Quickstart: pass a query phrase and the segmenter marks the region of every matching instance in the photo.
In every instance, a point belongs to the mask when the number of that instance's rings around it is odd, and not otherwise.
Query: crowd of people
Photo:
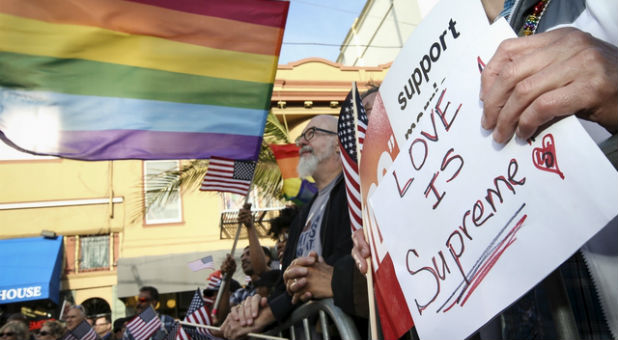
[[[346,193],[337,134],[337,117],[319,114],[308,123],[295,143],[300,147],[299,176],[313,178],[319,191],[311,202],[301,207],[287,206],[272,223],[271,234],[276,240],[276,259],[281,265],[273,267],[271,250],[260,245],[249,204],[239,210],[239,220],[248,229],[249,241],[240,258],[241,270],[251,279],[244,287],[231,278],[237,267],[231,255],[221,264],[220,270],[211,275],[209,286],[201,292],[204,302],[210,312],[217,307],[210,323],[221,328],[211,331],[212,338],[240,339],[251,332],[261,332],[287,319],[299,303],[312,299],[333,298],[336,305],[354,318],[360,334],[367,334],[368,296],[365,276],[370,250],[362,232],[351,233]],[[541,127],[565,116],[575,115],[599,124],[613,137],[602,148],[616,167],[618,119],[618,32],[603,21],[578,23],[564,16],[571,12],[574,2],[564,1],[522,1],[513,9],[513,1],[483,0],[489,20],[506,15],[516,32],[527,36],[504,41],[483,72],[480,99],[485,104],[481,127],[492,131],[496,142],[505,143],[515,135],[526,140]],[[57,339],[87,318],[81,306],[72,306],[62,322],[53,320],[45,322],[33,337],[37,339]],[[130,318],[110,319],[107,315],[93,320],[93,327],[102,339],[135,339],[126,326]],[[0,339],[32,339],[26,325],[16,317],[0,327]],[[503,330],[491,336],[537,338],[553,334],[537,322],[532,321],[528,333],[521,333],[525,326],[508,333]],[[137,314],[156,305],[159,295],[155,287],[141,287],[136,308]],[[163,339],[173,332],[178,320],[160,313],[161,329],[151,335],[150,339]],[[516,313],[537,313],[532,306],[520,307],[526,303],[525,297],[504,314],[517,318]],[[525,19],[539,4],[544,6],[544,19],[534,23],[534,27]],[[375,89],[364,95],[363,101],[369,116]],[[586,11],[598,10],[602,5],[589,6],[587,2],[581,1]],[[605,324],[598,329],[602,338],[610,333]],[[574,27],[552,29],[559,24],[566,24]],[[223,287],[220,300],[216,301],[219,287]],[[594,20],[604,16],[591,14]],[[589,338],[590,334],[581,334],[582,338]],[[539,312],[534,318],[542,318]]]
[[[122,335],[124,331],[124,327],[129,318],[120,318],[114,321],[112,328],[111,317],[109,314],[100,315],[89,318],[83,306],[79,305],[72,305],[68,309],[66,314],[62,316],[62,320],[49,319],[44,321],[39,328],[30,330],[28,319],[21,313],[14,313],[9,316],[4,324],[0,329],[0,339],[7,340],[54,340],[62,338],[84,321],[88,323],[99,338],[103,340],[122,339]]]

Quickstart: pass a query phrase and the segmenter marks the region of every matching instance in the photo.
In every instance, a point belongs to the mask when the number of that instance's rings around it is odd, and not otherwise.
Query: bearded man
[[[331,266],[350,253],[352,247],[351,230],[346,195],[345,184],[342,173],[342,167],[337,134],[337,118],[333,116],[321,115],[313,118],[308,124],[301,135],[297,138],[296,143],[300,148],[300,158],[297,171],[301,177],[312,176],[319,191],[310,203],[305,205],[292,223],[282,262],[282,272],[286,269],[295,258],[307,256],[311,252],[323,257],[325,262]],[[268,298],[261,298],[258,310],[249,318],[237,316],[245,313],[240,309],[246,306],[237,306],[227,318],[222,327],[226,338],[234,339],[245,335],[250,332],[259,332],[274,322],[286,320],[295,307],[292,301],[292,297],[286,290],[285,285],[282,279]]]

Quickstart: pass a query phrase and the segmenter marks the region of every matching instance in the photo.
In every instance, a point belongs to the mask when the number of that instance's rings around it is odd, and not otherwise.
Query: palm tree
[[[175,197],[179,193],[179,189],[190,190],[195,190],[199,187],[208,168],[209,160],[197,159],[184,164],[180,170],[171,170],[162,172],[153,178],[149,178],[149,188],[144,196],[140,195],[144,201],[139,205],[144,209],[138,213],[140,215],[148,211],[149,208],[157,204],[164,204],[170,199]],[[289,139],[287,131],[274,115],[271,111],[267,117],[261,149],[259,154],[253,181],[254,185],[260,189],[262,195],[269,196],[278,199],[282,198],[281,190],[282,182],[281,173],[271,150],[268,145],[275,144],[289,143]]]

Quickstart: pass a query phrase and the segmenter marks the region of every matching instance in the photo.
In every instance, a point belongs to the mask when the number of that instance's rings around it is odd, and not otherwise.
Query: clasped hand
[[[333,267],[325,263],[324,259],[315,252],[312,251],[308,256],[304,257],[296,258],[284,272],[283,277],[287,292],[292,296],[292,303],[304,302],[313,298],[317,299],[328,298],[333,296],[331,285],[333,271]]]

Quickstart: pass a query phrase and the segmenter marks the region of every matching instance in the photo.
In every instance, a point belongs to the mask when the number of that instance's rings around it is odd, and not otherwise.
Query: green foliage
[[[267,117],[262,143],[254,176],[254,185],[261,189],[261,194],[278,199],[282,199],[281,189],[283,182],[280,171],[273,154],[268,144],[282,144],[289,143],[288,133],[283,126],[270,111]],[[155,177],[149,179],[149,189],[146,196],[148,199],[141,206],[145,208],[141,213],[145,212],[150,207],[157,203],[165,204],[168,200],[178,194],[179,189],[186,190],[198,190],[203,178],[207,171],[209,161],[200,159],[184,163],[180,170],[172,171],[166,171]]]

